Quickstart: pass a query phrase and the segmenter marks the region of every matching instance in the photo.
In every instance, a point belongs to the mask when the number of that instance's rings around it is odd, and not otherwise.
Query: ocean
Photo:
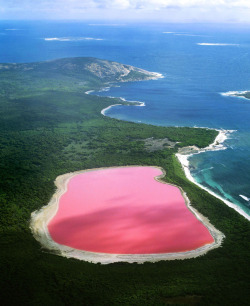
[[[106,91],[101,91],[98,95],[121,97],[129,101],[140,101],[145,103],[145,107],[127,106],[117,106],[109,109],[105,114],[118,119],[164,126],[179,126],[202,127],[235,130],[224,143],[226,150],[212,151],[194,155],[189,158],[191,174],[197,182],[228,201],[235,204],[250,217],[250,100],[229,96],[221,95],[226,92],[250,90],[250,25],[231,24],[148,24],[139,23],[105,24],[98,21],[89,22],[51,21],[34,21],[30,22],[18,21],[0,21],[0,62],[28,62],[48,60],[65,57],[88,56],[116,61],[163,74],[164,78],[156,80],[130,83],[123,83]]]

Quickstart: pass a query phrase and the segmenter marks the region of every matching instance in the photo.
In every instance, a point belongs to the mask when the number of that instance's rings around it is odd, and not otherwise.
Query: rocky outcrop
[[[0,70],[13,70],[25,72],[39,71],[39,73],[43,72],[48,73],[58,73],[73,76],[80,76],[87,73],[88,76],[94,78],[99,79],[106,82],[118,82],[131,81],[144,80],[155,79],[161,77],[161,75],[128,65],[126,65],[116,62],[105,60],[88,57],[77,57],[75,58],[66,58],[34,63],[8,64],[0,64]]]

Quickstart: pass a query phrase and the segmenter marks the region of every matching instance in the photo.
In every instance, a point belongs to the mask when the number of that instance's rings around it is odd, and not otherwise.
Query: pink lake
[[[110,168],[95,170],[76,175],[69,180],[67,191],[60,197],[58,211],[48,225],[49,232],[53,240],[58,243],[73,248],[93,252],[117,254],[148,254],[182,252],[189,251],[214,242],[213,238],[208,230],[194,215],[187,207],[180,191],[177,187],[155,181],[155,178],[163,173],[158,167],[139,167]]]

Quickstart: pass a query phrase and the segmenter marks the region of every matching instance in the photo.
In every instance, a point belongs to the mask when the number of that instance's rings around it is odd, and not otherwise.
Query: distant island
[[[0,64],[0,110],[1,114],[0,137],[0,193],[1,287],[1,300],[13,304],[39,303],[40,299],[51,304],[58,302],[64,304],[77,303],[76,296],[84,295],[86,304],[98,304],[97,300],[100,295],[103,301],[111,301],[113,292],[129,305],[129,295],[136,287],[139,298],[134,297],[132,302],[140,301],[141,292],[150,299],[144,302],[155,305],[160,301],[175,304],[170,296],[158,290],[159,282],[170,288],[172,296],[182,303],[192,303],[201,301],[205,304],[215,304],[226,295],[228,299],[236,294],[240,306],[245,302],[239,293],[248,281],[249,250],[248,243],[250,227],[249,222],[235,211],[188,179],[184,171],[188,166],[181,165],[175,154],[188,154],[193,151],[220,145],[216,140],[221,134],[214,129],[181,127],[163,127],[122,121],[103,116],[102,111],[115,104],[128,104],[120,98],[110,98],[87,94],[93,90],[99,90],[104,87],[120,82],[151,80],[162,76],[136,67],[93,58],[65,58],[44,62],[15,64],[7,63]],[[42,247],[34,238],[30,228],[31,213],[40,209],[49,203],[56,189],[54,182],[58,176],[86,169],[132,166],[155,166],[164,170],[165,176],[160,179],[169,184],[181,187],[195,209],[225,236],[222,245],[203,256],[186,260],[163,261],[138,265],[123,263],[117,263],[106,266],[60,257],[57,250],[50,252]],[[242,275],[240,281],[235,281],[235,269],[238,275]]]
[[[242,98],[250,99],[250,91],[231,91],[223,93],[222,94],[222,95],[227,96],[241,97]]]

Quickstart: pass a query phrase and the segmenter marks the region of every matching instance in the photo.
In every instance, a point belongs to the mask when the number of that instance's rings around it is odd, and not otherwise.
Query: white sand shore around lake
[[[188,208],[196,217],[201,222],[206,226],[213,238],[214,242],[203,246],[194,250],[183,252],[174,253],[154,254],[112,254],[88,252],[76,249],[56,243],[51,237],[48,230],[48,225],[51,219],[56,215],[59,205],[60,198],[67,190],[67,186],[70,179],[75,176],[86,172],[114,168],[119,168],[117,167],[110,167],[108,168],[103,168],[83,170],[65,174],[57,177],[55,183],[57,190],[50,200],[49,204],[36,211],[31,214],[30,228],[36,240],[41,244],[44,249],[61,256],[69,258],[73,258],[86,261],[93,263],[109,264],[116,262],[138,263],[151,262],[155,262],[163,260],[173,260],[194,258],[205,254],[209,251],[218,247],[221,246],[224,235],[211,224],[207,218],[203,216],[194,208],[192,206],[184,191],[180,187],[176,186],[180,189],[184,198]],[[150,166],[151,167],[160,169],[163,173],[155,178],[159,182],[167,184],[167,183],[161,179],[165,176],[165,172],[162,168]],[[137,167],[136,166],[126,166],[129,167]]]

